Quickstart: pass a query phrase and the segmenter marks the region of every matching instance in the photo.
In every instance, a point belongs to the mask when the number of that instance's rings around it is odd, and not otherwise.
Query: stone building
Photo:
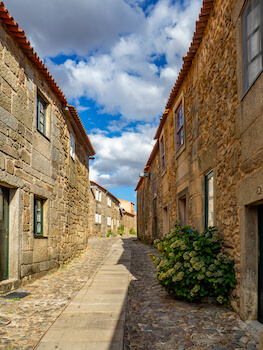
[[[90,188],[89,183],[89,157],[95,153],[75,108],[68,105],[65,97],[48,71],[27,40],[24,33],[9,15],[2,2],[0,2],[0,291],[4,291],[43,274],[64,262],[86,247],[90,229],[89,218],[90,214],[89,209]]]
[[[120,199],[119,198],[120,204],[120,222],[124,227],[124,234],[126,235],[130,234],[130,230],[134,230],[136,233],[137,229],[137,222],[136,218],[135,209],[134,203],[131,202],[126,200]]]
[[[120,201],[110,192],[107,189],[92,181],[89,183],[91,184],[92,198],[91,206],[93,215],[92,216],[92,227],[91,236],[97,236],[106,237],[108,233],[117,236],[117,231],[120,224],[120,218],[119,207]]]
[[[238,312],[244,320],[258,320],[263,323],[263,281],[262,277],[263,263],[263,141],[261,134],[263,130],[263,52],[263,2],[259,0],[204,0],[192,42],[187,55],[183,57],[183,65],[165,108],[155,136],[157,142],[136,188],[138,204],[138,235],[140,239],[150,241],[168,232],[174,221],[179,220],[182,225],[190,224],[201,232],[208,226],[217,225],[221,237],[223,249],[235,262],[236,275],[238,283],[232,293],[230,302],[234,310]]]

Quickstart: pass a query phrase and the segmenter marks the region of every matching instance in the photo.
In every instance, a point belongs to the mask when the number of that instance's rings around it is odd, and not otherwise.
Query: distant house
[[[105,237],[108,235],[112,235],[116,236],[119,232],[119,227],[120,229],[122,224],[124,229],[124,234],[129,234],[131,229],[136,230],[136,215],[134,211],[134,204],[128,201],[116,198],[111,192],[95,182],[91,180],[90,185],[91,183],[92,199],[91,206],[93,214],[91,234],[93,236],[97,236]]]
[[[138,205],[138,236],[141,240],[152,241],[156,237],[161,237],[170,230],[175,220],[184,225],[190,225],[201,231],[210,226],[217,225],[220,234],[224,252],[235,260],[236,275],[238,283],[232,293],[230,301],[233,309],[239,313],[244,320],[256,319],[263,323],[263,238],[263,73],[263,2],[258,0],[228,0],[223,2],[218,0],[204,0],[192,42],[188,52],[183,58],[183,65],[167,103],[155,136],[156,144],[144,170],[148,177],[141,177],[136,188]]]
[[[90,210],[89,159],[95,152],[74,106],[69,106],[65,97],[43,63],[28,42],[23,31],[19,28],[1,2],[0,7],[0,291],[4,291],[41,275],[64,262],[86,247],[90,231]]]
[[[129,234],[130,232],[130,230],[137,231],[137,223],[134,205],[135,204],[127,200],[119,199],[120,203],[120,209],[121,225],[125,226],[124,227],[124,234]]]
[[[120,225],[120,219],[119,206],[120,202],[113,194],[103,187],[95,182],[91,181],[92,200],[91,203],[92,213],[93,213],[91,222],[93,223],[92,225],[91,236],[97,236],[106,237],[107,234],[116,236],[118,228]]]

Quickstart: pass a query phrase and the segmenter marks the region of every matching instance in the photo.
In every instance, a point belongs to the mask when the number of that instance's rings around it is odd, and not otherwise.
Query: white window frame
[[[111,198],[109,197],[107,197],[107,204],[110,208],[111,206]]]
[[[74,135],[71,132],[70,134],[70,154],[71,158],[75,161],[75,153],[76,143]]]
[[[248,0],[246,5],[241,16],[242,30],[242,59],[243,95],[245,95],[250,88],[254,83],[262,72],[263,70],[263,7],[262,0]],[[249,19],[251,20],[251,23],[255,23],[255,18],[252,18],[252,14],[259,17],[259,21],[258,25],[253,28],[251,32],[248,33]],[[249,70],[256,61],[260,64],[261,62],[261,68],[253,74],[254,75],[250,77]]]
[[[111,226],[111,218],[109,215],[107,218],[107,226]]]

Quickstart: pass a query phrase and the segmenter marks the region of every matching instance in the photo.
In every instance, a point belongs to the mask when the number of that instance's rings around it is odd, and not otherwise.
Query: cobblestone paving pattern
[[[253,350],[258,348],[257,338],[258,334],[255,332],[234,313],[224,307],[204,304],[188,303],[176,300],[165,292],[159,284],[156,277],[156,268],[149,257],[149,253],[156,253],[156,249],[133,240],[129,241],[130,248],[132,252],[131,259],[131,281],[129,289],[124,341],[124,349],[127,350],[157,350],[176,349],[180,350],[187,349],[195,350],[199,349],[220,350],[237,350],[246,349]]]
[[[0,316],[7,316],[11,319],[11,323],[5,326],[0,327],[0,349],[9,350],[29,350],[34,349],[38,342],[52,324],[87,280],[97,269],[106,256],[113,243],[117,241],[117,238],[97,238],[89,240],[89,247],[81,255],[59,269],[34,282],[23,287],[22,291],[31,294],[20,300],[11,300],[0,298]]]

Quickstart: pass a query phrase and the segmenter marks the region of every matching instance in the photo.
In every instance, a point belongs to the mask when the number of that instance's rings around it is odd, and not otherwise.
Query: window
[[[184,144],[184,124],[183,111],[183,107],[182,102],[177,109],[175,113],[176,130],[176,134],[177,150]]]
[[[37,124],[36,126],[38,131],[39,131],[44,135],[46,136],[46,114],[47,104],[38,94],[37,96]]]
[[[101,224],[101,214],[95,213],[95,223]]]
[[[34,203],[34,236],[37,237],[42,237],[43,235],[43,208],[44,200],[40,198],[36,197],[35,196]]]
[[[162,172],[165,168],[165,150],[164,139],[162,136],[161,141],[161,164]]]
[[[156,180],[154,180],[153,183],[153,198],[154,200],[157,196],[157,187]]]
[[[107,225],[110,226],[111,226],[111,217],[108,216],[107,219]]]
[[[178,201],[178,216],[181,226],[186,226],[188,223],[188,188],[185,188],[184,190],[177,194]]]
[[[110,208],[111,206],[111,198],[107,197],[107,203]]]
[[[213,171],[210,171],[205,177],[205,228],[207,228],[211,226],[214,226],[214,180]]]
[[[101,202],[101,190],[100,192],[97,188],[95,194],[95,199],[100,202]]]
[[[263,2],[260,0],[248,0],[248,1],[242,14],[241,23],[242,21],[242,56],[243,90],[244,95],[262,71],[263,67],[263,55],[262,51],[263,43]]]
[[[75,161],[75,139],[73,135],[73,134],[70,133],[70,154],[71,158]]]

